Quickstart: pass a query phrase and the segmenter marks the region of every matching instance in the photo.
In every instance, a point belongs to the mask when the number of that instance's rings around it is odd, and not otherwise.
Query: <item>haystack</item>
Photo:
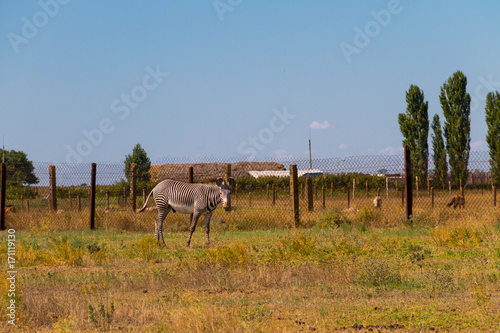
[[[150,172],[152,182],[159,182],[166,179],[173,179],[188,182],[189,173],[189,167],[193,166],[193,175],[195,181],[212,181],[220,177],[224,177],[225,169],[225,163],[202,163],[192,164],[187,163],[183,164],[171,164],[151,165]],[[237,162],[231,164],[231,176],[236,179],[250,177],[249,171],[266,171],[285,170],[284,165],[276,162]]]

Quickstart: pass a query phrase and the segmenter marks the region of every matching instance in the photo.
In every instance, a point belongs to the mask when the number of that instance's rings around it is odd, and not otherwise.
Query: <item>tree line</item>
[[[467,90],[467,78],[462,71],[457,71],[441,86],[439,98],[443,114],[444,121],[442,127],[439,115],[435,113],[430,126],[432,132],[431,136],[434,183],[438,186],[445,186],[449,169],[452,179],[455,184],[461,183],[466,184],[468,176],[468,166],[470,150],[470,110],[471,98]],[[428,175],[429,148],[428,143],[429,124],[428,103],[425,99],[423,91],[417,85],[411,85],[406,94],[406,112],[398,114],[398,121],[403,138],[403,146],[407,145],[411,148],[412,167],[414,175],[418,176],[419,185],[424,186],[427,181]],[[485,111],[485,118],[488,129],[486,140],[489,148],[490,164],[493,180],[496,185],[500,182],[500,96],[499,91],[487,93]]]

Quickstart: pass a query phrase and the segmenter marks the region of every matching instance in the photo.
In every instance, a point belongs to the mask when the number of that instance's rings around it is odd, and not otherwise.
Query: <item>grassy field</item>
[[[98,231],[84,230],[87,221],[76,223],[70,211],[55,213],[40,212],[34,222],[26,212],[9,216],[8,227],[16,228],[16,326],[8,325],[6,315],[0,325],[2,331],[39,332],[111,331],[182,332],[267,332],[396,331],[413,332],[437,330],[442,331],[496,332],[500,330],[500,213],[495,209],[472,208],[454,211],[444,207],[445,197],[433,210],[416,208],[413,221],[405,221],[400,203],[378,210],[369,207],[369,200],[350,203],[359,210],[346,211],[343,201],[324,210],[317,206],[314,212],[301,212],[302,226],[294,229],[289,219],[289,207],[278,203],[275,209],[255,198],[251,206],[242,204],[249,198],[240,198],[234,202],[236,210],[227,215],[217,210],[212,220],[212,248],[205,248],[202,226],[194,235],[191,249],[185,248],[187,224],[185,215],[172,214],[167,222],[165,233],[166,249],[158,249],[153,238],[155,212],[136,215],[98,210]],[[10,300],[7,268],[0,273],[1,308],[5,310]],[[7,264],[7,235],[4,231],[0,245],[0,260]]]

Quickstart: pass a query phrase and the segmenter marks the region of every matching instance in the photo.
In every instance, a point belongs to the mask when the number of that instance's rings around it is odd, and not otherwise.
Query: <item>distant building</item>
[[[267,170],[263,171],[248,171],[249,175],[255,178],[264,177],[290,177],[290,171],[284,170]],[[305,177],[308,175],[312,178],[316,177],[317,176],[323,175],[323,171],[316,169],[313,169],[309,170],[299,170],[297,171],[298,177]]]

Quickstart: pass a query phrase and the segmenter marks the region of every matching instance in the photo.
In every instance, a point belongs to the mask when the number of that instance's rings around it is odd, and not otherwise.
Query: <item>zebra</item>
[[[226,183],[222,178],[218,178],[215,185],[185,183],[178,181],[168,179],[158,183],[149,194],[143,206],[138,212],[142,212],[145,210],[151,194],[153,194],[158,214],[155,225],[155,235],[159,246],[163,245],[166,246],[163,236],[163,222],[170,211],[186,214],[192,214],[192,218],[190,222],[190,233],[187,240],[187,247],[189,247],[198,220],[201,215],[205,215],[205,227],[207,248],[209,245],[210,219],[218,204],[222,202],[225,211],[230,211],[230,189],[234,184],[234,179],[230,177]]]

